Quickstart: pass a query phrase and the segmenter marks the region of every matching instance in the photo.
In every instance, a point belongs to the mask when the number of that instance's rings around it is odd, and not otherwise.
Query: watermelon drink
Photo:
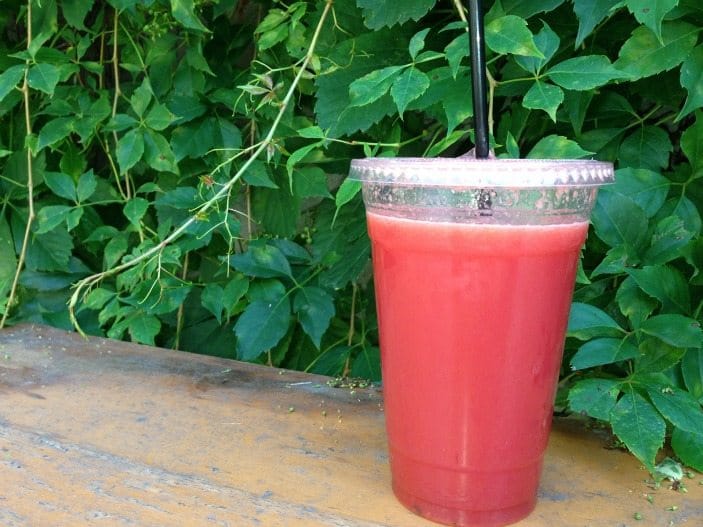
[[[351,175],[362,181],[371,241],[380,338],[385,412],[394,493],[401,503],[420,515],[448,525],[503,526],[526,517],[535,506],[541,467],[551,425],[554,398],[579,254],[587,234],[589,214],[599,185],[613,178],[610,164],[587,161],[458,160],[372,159],[353,161]]]

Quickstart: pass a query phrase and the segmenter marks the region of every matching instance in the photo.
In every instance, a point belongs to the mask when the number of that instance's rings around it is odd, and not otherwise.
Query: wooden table
[[[406,511],[392,496],[385,441],[382,396],[377,389],[332,388],[324,377],[250,365],[239,362],[94,338],[88,339],[44,326],[24,326],[0,330],[0,526],[77,526],[81,525],[278,527],[283,526],[413,527],[435,525]],[[517,525],[531,527],[703,526],[703,475],[685,481],[688,493],[671,490],[666,484],[656,491],[646,484],[647,474],[629,454],[604,448],[605,439],[566,419],[555,422],[546,459],[539,504],[532,516]]]

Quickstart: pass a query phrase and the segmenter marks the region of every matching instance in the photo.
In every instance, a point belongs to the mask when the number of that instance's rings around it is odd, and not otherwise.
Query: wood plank
[[[0,526],[116,525],[165,526],[352,526],[356,527],[433,526],[397,504],[391,492],[383,420],[382,394],[375,388],[353,390],[329,387],[327,378],[240,363],[233,361],[94,338],[86,340],[77,335],[41,326],[22,326],[0,331]],[[703,476],[687,481],[687,494],[663,487],[655,491],[646,484],[647,474],[629,454],[604,448],[606,439],[570,420],[557,420],[550,440],[538,507],[531,517],[517,524],[524,527],[585,526],[591,527],[703,525]],[[632,519],[637,511],[644,519]]]

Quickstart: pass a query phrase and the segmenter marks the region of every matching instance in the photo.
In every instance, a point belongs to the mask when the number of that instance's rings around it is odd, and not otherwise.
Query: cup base
[[[394,482],[393,491],[400,503],[414,513],[429,520],[439,523],[456,527],[501,527],[518,522],[528,516],[534,509],[536,505],[536,496],[532,500],[499,510],[468,510],[464,508],[456,508],[431,502],[407,492]]]

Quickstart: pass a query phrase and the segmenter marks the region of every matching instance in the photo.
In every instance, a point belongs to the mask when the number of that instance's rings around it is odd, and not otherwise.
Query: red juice
[[[514,522],[528,515],[534,508],[542,461],[551,425],[554,398],[579,253],[587,233],[587,222],[552,225],[501,225],[427,222],[367,213],[372,248],[381,345],[385,411],[394,493],[403,504],[422,516],[451,525],[499,526]]]

